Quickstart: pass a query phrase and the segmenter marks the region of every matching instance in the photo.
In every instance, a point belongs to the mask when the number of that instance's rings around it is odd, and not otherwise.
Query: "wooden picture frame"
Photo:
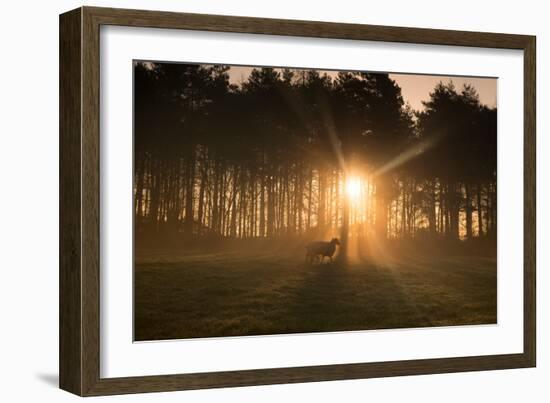
[[[533,367],[536,362],[535,267],[536,239],[535,201],[536,197],[535,146],[536,79],[535,74],[535,36],[395,27],[208,15],[86,7],[82,7],[60,15],[60,336],[60,388],[81,396],[100,395],[319,381]],[[100,237],[99,190],[100,182],[99,113],[100,25],[112,25],[310,37],[494,48],[523,50],[524,54],[524,300],[523,354],[512,354],[350,364],[231,371],[220,372],[113,378],[100,378],[99,253]]]

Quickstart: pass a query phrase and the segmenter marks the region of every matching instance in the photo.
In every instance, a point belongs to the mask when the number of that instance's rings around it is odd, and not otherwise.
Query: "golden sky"
[[[409,103],[414,110],[423,110],[422,101],[429,100],[429,95],[437,83],[441,81],[446,83],[452,80],[458,90],[465,84],[471,84],[476,88],[479,94],[480,101],[490,107],[495,107],[497,104],[497,78],[491,78],[435,75],[411,74],[394,74],[390,73],[390,77],[396,81],[401,88],[404,101]],[[253,67],[233,66],[229,69],[230,81],[232,83],[238,84],[246,80]],[[327,71],[321,70],[321,74],[325,72],[332,76],[336,75],[338,71]]]

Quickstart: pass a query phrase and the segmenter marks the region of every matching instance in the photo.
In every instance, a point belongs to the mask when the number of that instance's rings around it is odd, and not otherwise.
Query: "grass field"
[[[228,252],[148,253],[146,258],[137,258],[135,269],[135,340],[146,340],[316,332],[496,323],[496,258],[459,256],[432,257],[410,256],[393,259],[390,263],[378,264],[368,259],[357,259],[346,265],[337,264],[309,265],[304,263],[302,251],[264,252]]]

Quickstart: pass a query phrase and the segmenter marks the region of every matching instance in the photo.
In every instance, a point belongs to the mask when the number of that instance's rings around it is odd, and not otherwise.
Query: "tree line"
[[[341,72],[334,74],[313,70],[256,68],[240,86],[229,83],[229,66],[136,62],[134,68],[134,206],[136,237],[162,238],[178,236],[196,239],[235,239],[300,237],[309,238],[339,233],[344,242],[348,236],[375,236],[380,239],[417,237],[429,235],[457,239],[496,236],[496,109],[481,104],[475,88],[467,85],[458,90],[452,83],[439,83],[433,90],[422,111],[414,111],[404,102],[400,87],[387,73]]]

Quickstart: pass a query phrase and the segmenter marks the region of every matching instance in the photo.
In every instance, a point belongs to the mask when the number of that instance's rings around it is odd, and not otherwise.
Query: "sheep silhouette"
[[[329,257],[331,263],[333,260],[332,258],[336,250],[336,246],[341,244],[338,238],[333,238],[330,242],[322,241],[317,241],[311,242],[306,245],[306,254],[305,258],[307,263],[311,263],[312,264],[320,258],[320,263],[323,263],[325,257]]]

